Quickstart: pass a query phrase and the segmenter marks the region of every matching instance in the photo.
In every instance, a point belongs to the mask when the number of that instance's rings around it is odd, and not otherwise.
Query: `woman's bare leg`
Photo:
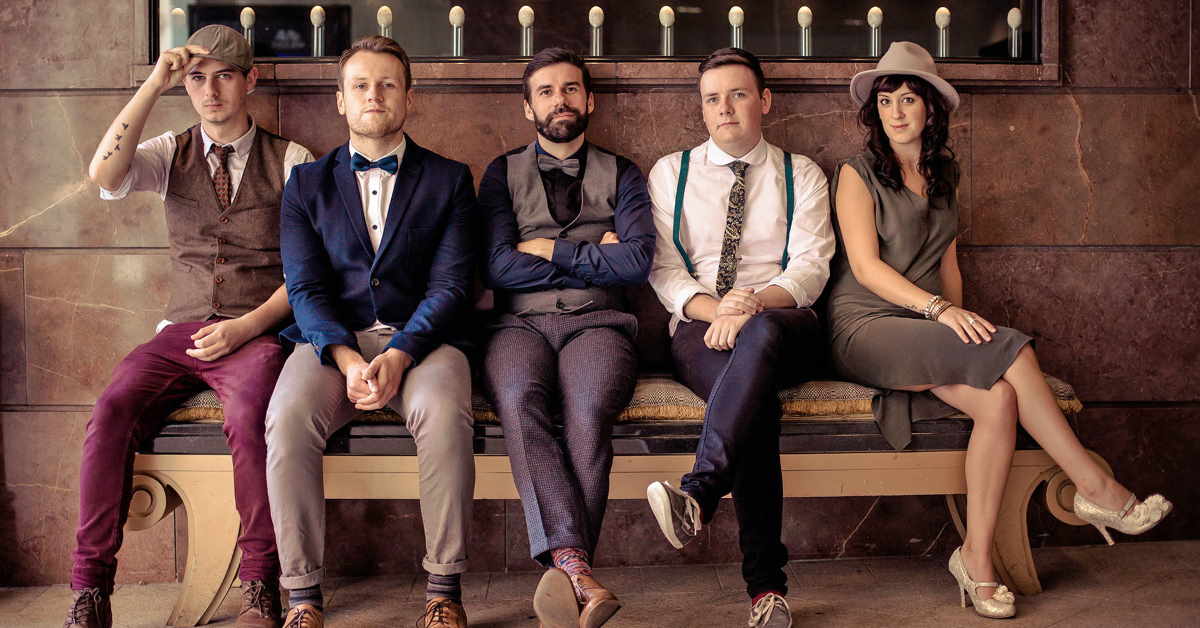
[[[1016,392],[1018,412],[1021,424],[1070,478],[1080,493],[1087,499],[1105,508],[1116,510],[1122,509],[1131,492],[1115,480],[1089,455],[1066,420],[1045,380],[1032,347],[1026,344],[1001,380],[1008,382]]]
[[[1014,452],[1017,417],[1017,399],[1014,389],[1006,382],[1000,381],[989,390],[975,388],[965,385],[945,385],[927,389],[943,401],[967,414],[974,422],[966,453],[965,468],[967,491],[967,529],[961,553],[968,572],[972,579],[978,582],[996,581],[992,560],[993,541],[1002,499]],[[981,588],[977,594],[989,598],[995,589]]]

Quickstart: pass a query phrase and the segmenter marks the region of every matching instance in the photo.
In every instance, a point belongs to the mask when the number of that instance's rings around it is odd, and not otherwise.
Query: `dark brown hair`
[[[591,93],[591,76],[582,58],[576,53],[568,49],[557,47],[550,47],[536,53],[525,67],[522,78],[523,95],[526,102],[530,102],[531,94],[531,88],[529,82],[530,77],[539,70],[549,66],[564,63],[580,68],[585,95]]]
[[[699,75],[703,75],[706,71],[728,65],[741,65],[751,70],[755,77],[758,93],[762,94],[765,87],[765,78],[760,61],[754,54],[744,49],[733,47],[729,47],[716,50],[712,53],[699,64]]]
[[[954,152],[948,145],[949,125],[949,108],[943,96],[925,80],[915,76],[903,75],[885,75],[876,79],[870,93],[859,111],[859,121],[867,130],[865,148],[874,155],[876,175],[883,184],[893,189],[899,189],[904,185],[900,163],[891,147],[878,111],[877,96],[879,92],[893,92],[906,85],[923,100],[926,108],[926,124],[921,133],[921,150],[917,169],[925,179],[929,198],[951,194],[957,184],[959,173]]]
[[[404,49],[393,39],[378,35],[372,35],[357,40],[340,55],[338,62],[338,90],[342,90],[342,75],[344,67],[353,56],[359,52],[363,51],[389,54],[399,59],[403,65],[405,89],[407,91],[412,87],[411,66],[409,58]]]

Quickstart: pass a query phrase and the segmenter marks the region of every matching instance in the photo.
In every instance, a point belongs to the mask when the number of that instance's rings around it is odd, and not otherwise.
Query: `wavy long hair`
[[[941,196],[952,193],[959,176],[955,154],[948,144],[949,136],[949,108],[941,94],[925,80],[912,75],[885,75],[876,79],[869,95],[859,111],[859,122],[867,131],[865,146],[875,158],[876,175],[883,184],[893,189],[899,189],[904,185],[900,162],[891,147],[878,111],[877,96],[879,92],[894,92],[905,84],[924,101],[926,109],[926,124],[921,133],[921,150],[918,162],[918,172],[926,179],[926,190],[929,197]]]

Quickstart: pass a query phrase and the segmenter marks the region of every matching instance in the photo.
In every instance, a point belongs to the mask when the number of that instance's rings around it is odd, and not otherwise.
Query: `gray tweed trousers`
[[[636,381],[636,353],[632,342],[638,326],[635,316],[615,310],[600,310],[581,314],[503,315],[497,322],[485,353],[485,386],[502,424],[514,480],[522,500],[532,557],[544,566],[550,566],[550,550],[569,547],[580,548],[594,556],[607,502],[612,456],[612,423],[631,398]]]

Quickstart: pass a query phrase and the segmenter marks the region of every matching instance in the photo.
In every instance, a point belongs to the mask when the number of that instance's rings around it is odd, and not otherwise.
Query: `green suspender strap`
[[[683,151],[682,155],[675,202],[673,221],[673,241],[683,261],[688,272],[692,277],[696,277],[696,272],[688,254],[682,244],[680,236],[683,211],[683,203],[690,158],[690,149]]]
[[[789,261],[788,248],[790,237],[790,231],[792,226],[794,210],[794,181],[791,154],[785,150],[783,153],[784,160],[785,174],[786,205],[787,227],[785,234],[785,243],[781,260],[781,270],[786,270]]]
[[[690,149],[683,151],[682,155],[675,202],[673,220],[673,240],[676,248],[682,259],[689,274],[695,277],[696,273],[690,257],[683,246],[680,235],[683,211],[683,201],[689,167]],[[791,154],[784,150],[785,187],[787,224],[787,230],[785,234],[785,243],[781,260],[781,268],[786,269],[789,260],[788,253],[788,246],[794,211],[794,181]]]

